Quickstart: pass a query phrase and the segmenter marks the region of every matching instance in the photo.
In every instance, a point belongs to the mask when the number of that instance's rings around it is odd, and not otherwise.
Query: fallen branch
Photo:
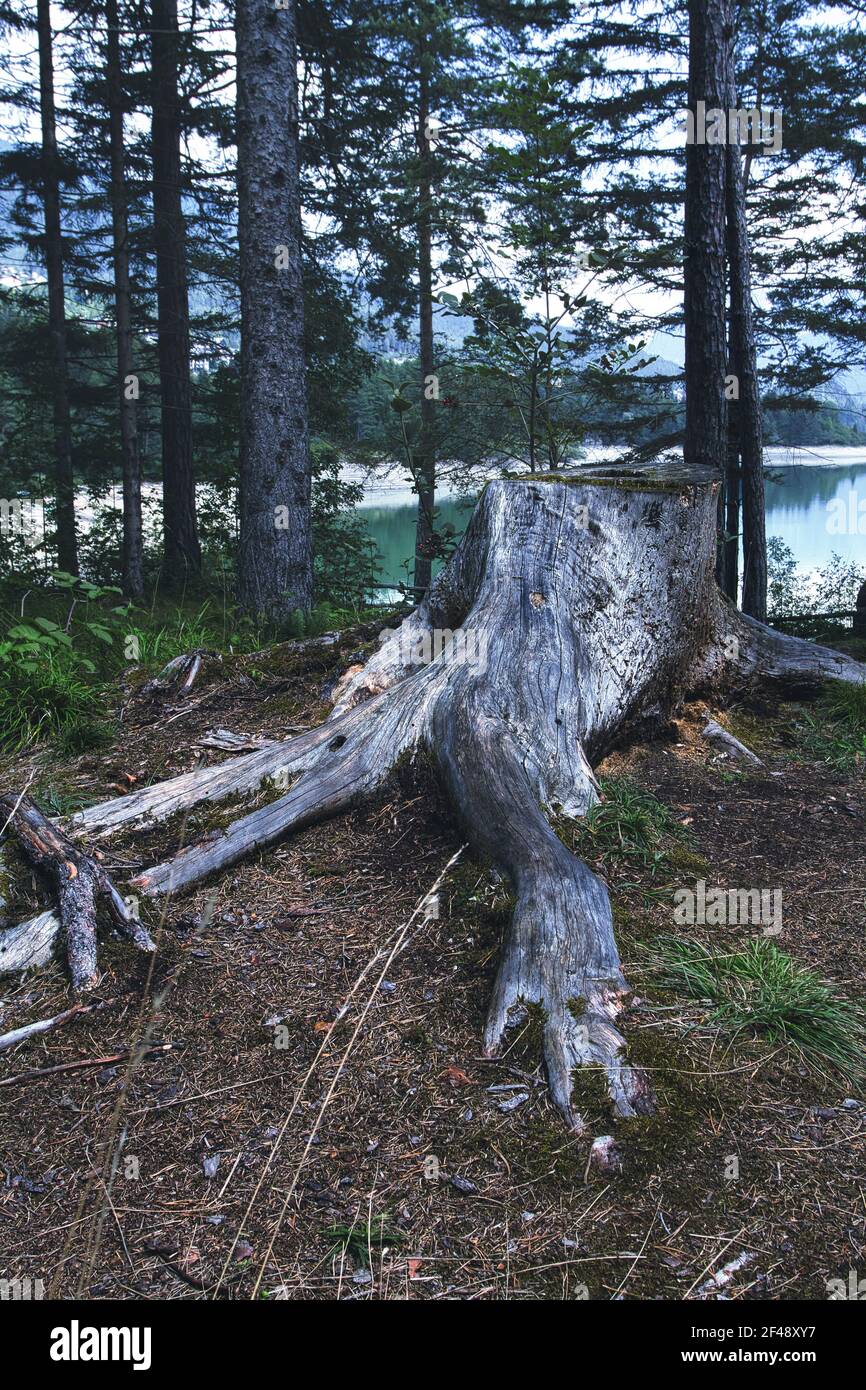
[[[46,1068],[19,1073],[0,1081],[0,1087],[4,1087],[27,1083],[55,1075],[97,1066],[106,1066],[128,1061],[134,1052],[133,1048],[124,1050],[111,1055],[79,1060]],[[168,1043],[149,1046],[136,1054],[141,1058],[166,1053],[176,1048],[179,1044]]]
[[[705,1299],[712,1296],[724,1296],[722,1291],[730,1284],[735,1274],[756,1258],[754,1252],[741,1252],[737,1257],[729,1262],[721,1269],[701,1284],[694,1295],[696,1299]]]
[[[0,1036],[0,1051],[7,1049],[33,1036],[50,1031],[61,1026],[76,1017],[92,1013],[107,1007],[112,1001],[100,1001],[90,1005],[77,1004],[53,1017],[29,1024]]]
[[[178,698],[184,698],[191,691],[200,672],[203,658],[207,653],[202,649],[195,649],[190,652],[179,655],[168,662],[155,678],[145,684],[142,689],[142,695],[148,697],[169,693]]]
[[[111,917],[124,936],[139,949],[152,952],[154,945],[148,934],[132,913],[100,864],[79,850],[65,834],[46,818],[31,797],[0,794],[0,815],[8,812],[7,831],[15,836],[30,863],[52,880],[58,895],[59,914],[66,941],[66,950],[73,988],[80,991],[91,988],[97,981],[96,946],[96,898],[105,899]],[[26,940],[16,942],[18,949],[29,949]],[[44,940],[44,924],[40,931]]]
[[[762,760],[738,739],[713,719],[709,719],[700,736],[715,747],[725,755],[737,761],[744,762],[758,766],[763,766]]]

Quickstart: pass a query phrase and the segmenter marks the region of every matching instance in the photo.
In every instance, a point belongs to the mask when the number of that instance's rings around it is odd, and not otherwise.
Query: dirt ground
[[[765,758],[764,768],[740,775],[698,739],[700,709],[686,709],[659,740],[616,751],[601,770],[654,792],[689,830],[690,846],[655,872],[624,862],[595,863],[611,884],[624,971],[636,991],[623,1025],[636,1062],[651,1069],[659,1101],[656,1116],[617,1125],[624,1170],[606,1176],[587,1166],[591,1139],[612,1129],[591,1085],[586,1085],[587,1134],[571,1136],[547,1097],[532,1013],[499,1060],[481,1056],[482,1025],[509,907],[506,888],[466,850],[441,887],[438,918],[412,914],[462,840],[424,769],[404,768],[379,803],[303,832],[160,911],[143,907],[159,948],[150,960],[107,938],[101,948],[100,1010],[0,1055],[0,1276],[41,1278],[56,1295],[116,1299],[414,1299],[707,1298],[709,1276],[738,1260],[725,1296],[743,1299],[826,1298],[828,1282],[864,1265],[866,1110],[845,1080],[810,1072],[794,1052],[745,1036],[732,1043],[703,1025],[701,1008],[655,988],[642,947],[672,925],[672,890],[703,877],[710,883],[783,889],[782,948],[848,993],[862,995],[866,973],[866,799],[861,771],[846,778],[802,757],[794,733],[802,707],[766,704],[716,714]],[[340,643],[209,662],[185,704],[153,703],[126,689],[120,735],[113,748],[76,759],[25,757],[3,768],[4,788],[31,788],[55,814],[226,756],[194,746],[210,727],[280,736],[323,717],[329,684],[374,633],[350,633]],[[72,1002],[61,963],[0,981],[0,1032],[58,1013]],[[119,881],[221,822],[212,809],[173,826],[106,842],[106,864]],[[12,860],[14,917],[44,902]],[[714,946],[756,935],[748,926],[688,929]],[[24,1073],[82,1062],[88,1064],[26,1080]]]

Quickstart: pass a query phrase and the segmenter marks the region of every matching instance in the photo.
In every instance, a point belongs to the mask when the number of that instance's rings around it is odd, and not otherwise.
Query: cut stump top
[[[598,485],[632,491],[661,492],[677,492],[685,486],[708,487],[719,483],[721,476],[718,471],[704,465],[690,464],[678,459],[662,459],[640,464],[588,466],[550,472],[505,475],[501,481],[529,484],[549,483]]]

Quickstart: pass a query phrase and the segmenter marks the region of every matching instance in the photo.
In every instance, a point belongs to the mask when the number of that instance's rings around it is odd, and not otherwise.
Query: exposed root
[[[755,766],[762,766],[762,760],[743,743],[713,719],[709,718],[701,733],[701,737],[715,747],[724,755],[732,758],[736,761],[742,762]]]

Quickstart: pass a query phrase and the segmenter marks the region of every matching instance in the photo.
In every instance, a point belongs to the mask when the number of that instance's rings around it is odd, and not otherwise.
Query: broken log
[[[46,818],[29,796],[0,795],[0,815],[6,816],[6,834],[15,836],[29,862],[52,882],[57,895],[60,922],[65,936],[66,952],[73,988],[80,991],[91,988],[97,981],[96,922],[96,899],[104,898],[113,921],[125,937],[141,950],[153,950],[153,943],[143,927],[130,912],[121,896],[100,864],[77,848],[67,835]],[[27,939],[12,943],[5,932],[3,944],[8,949],[2,968],[9,969],[9,949],[33,950]],[[47,929],[44,922],[40,930],[43,941]]]

